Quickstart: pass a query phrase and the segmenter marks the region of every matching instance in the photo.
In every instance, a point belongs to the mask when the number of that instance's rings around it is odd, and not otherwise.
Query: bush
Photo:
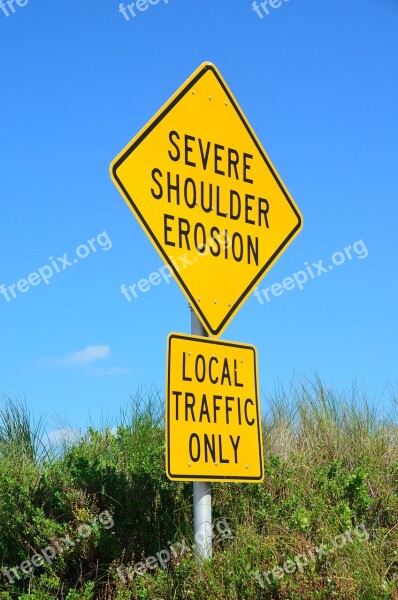
[[[165,475],[163,406],[157,394],[137,394],[115,428],[90,429],[74,442],[65,442],[61,452],[43,444],[43,423],[35,424],[25,405],[6,398],[0,414],[0,554],[3,568],[18,567],[18,577],[11,571],[0,576],[0,599],[66,600],[189,599],[199,600],[256,598],[287,599],[365,598],[371,600],[398,599],[398,427],[394,420],[383,421],[361,398],[339,395],[315,381],[267,399],[269,410],[263,423],[266,481],[261,484],[213,484],[213,517],[227,519],[234,537],[215,536],[213,560],[201,565],[192,554],[191,484],[170,482]],[[133,574],[133,564],[183,539],[188,549],[180,555],[171,555],[166,569],[144,569],[144,575]],[[46,547],[58,548],[59,552],[26,574],[20,565]],[[291,572],[274,570],[305,554],[308,564]],[[337,539],[346,541],[341,547],[333,546]],[[328,550],[317,557],[322,543]],[[123,565],[124,580],[117,574]]]

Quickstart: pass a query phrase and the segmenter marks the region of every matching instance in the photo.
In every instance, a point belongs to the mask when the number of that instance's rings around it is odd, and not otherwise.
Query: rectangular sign
[[[209,481],[261,482],[264,478],[261,418],[257,374],[257,358],[256,349],[250,345],[211,339],[202,337],[172,333],[168,339],[166,428],[166,468],[168,479],[187,481]]]

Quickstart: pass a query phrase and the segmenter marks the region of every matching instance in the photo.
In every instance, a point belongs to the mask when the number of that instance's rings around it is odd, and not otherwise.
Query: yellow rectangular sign
[[[194,481],[209,481],[261,482],[264,478],[261,418],[257,374],[257,356],[255,346],[183,334],[173,333],[168,338],[166,426],[166,474],[171,480]]]

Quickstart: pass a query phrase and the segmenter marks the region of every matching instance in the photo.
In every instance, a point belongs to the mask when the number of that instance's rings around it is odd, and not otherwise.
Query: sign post
[[[194,535],[196,551],[199,560],[203,561],[212,557],[212,509],[211,486],[210,482],[193,481],[193,509]],[[207,333],[194,311],[190,307],[191,313],[191,334],[206,337]]]

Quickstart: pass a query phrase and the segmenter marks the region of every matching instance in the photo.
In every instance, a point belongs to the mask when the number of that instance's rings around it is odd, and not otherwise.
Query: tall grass
[[[398,599],[398,422],[385,418],[354,387],[346,393],[337,392],[316,377],[311,381],[296,381],[286,390],[280,389],[267,399],[263,427],[266,475],[264,484],[213,484],[213,517],[227,519],[233,533],[233,539],[215,538],[213,561],[200,566],[189,553],[170,561],[167,570],[154,569],[123,583],[117,575],[117,566],[129,566],[163,549],[173,540],[193,543],[191,522],[192,484],[167,481],[164,464],[164,411],[162,398],[153,390],[137,392],[116,422],[104,423],[101,429],[91,426],[84,435],[65,444],[61,454],[43,450],[43,422],[35,423],[24,404],[5,399],[0,415],[0,560],[3,566],[15,566],[67,533],[73,539],[80,525],[88,523],[105,509],[113,515],[114,527],[108,531],[97,527],[91,537],[13,584],[0,575],[0,599],[64,600],[192,599],[205,600],[256,598],[300,600],[329,598],[379,600]],[[255,574],[264,572],[362,523],[371,536],[367,542],[355,541],[302,570],[261,586]]]
[[[33,462],[40,460],[47,453],[43,440],[45,428],[43,419],[35,420],[29,411],[26,401],[5,397],[0,412],[0,454],[3,456],[13,454],[23,457]]]

